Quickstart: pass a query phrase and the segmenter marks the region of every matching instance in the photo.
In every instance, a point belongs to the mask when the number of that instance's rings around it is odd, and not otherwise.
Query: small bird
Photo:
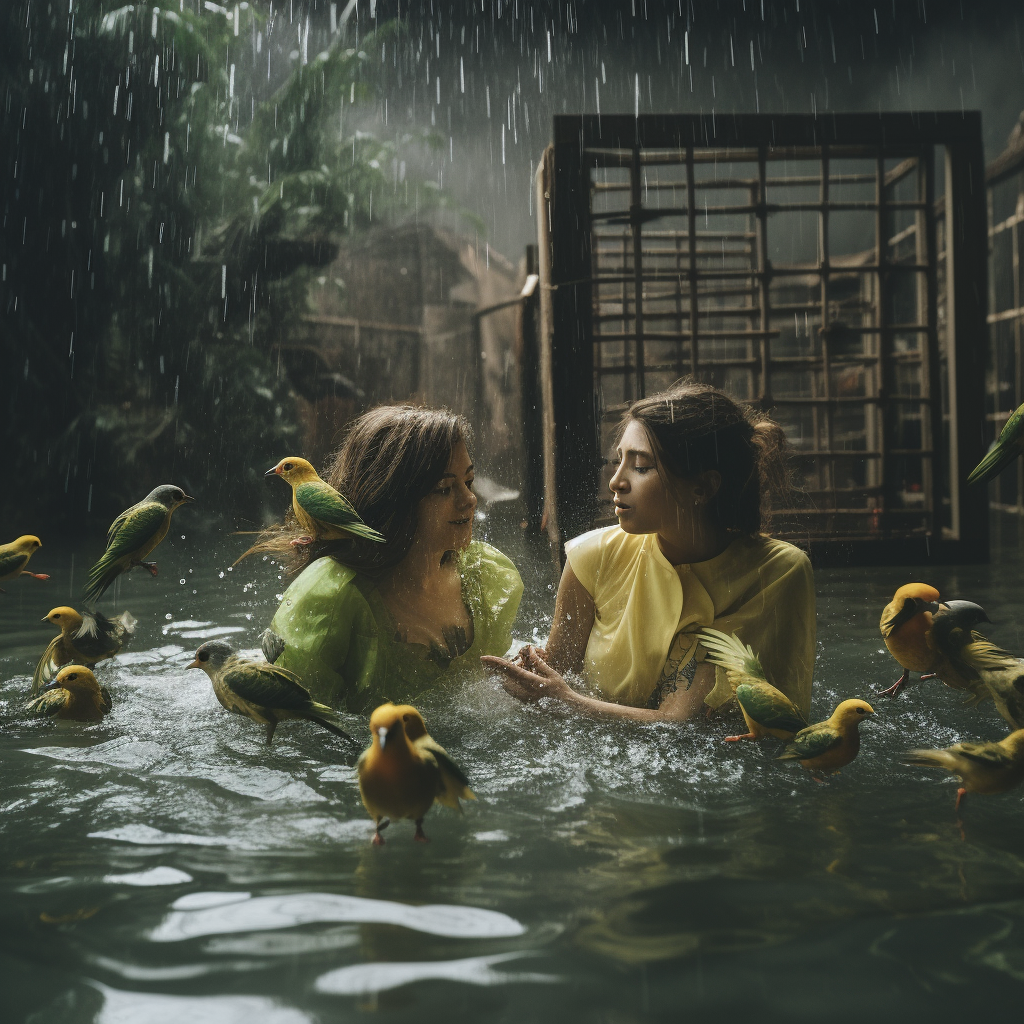
[[[339,539],[347,535],[385,544],[387,538],[365,524],[347,498],[320,477],[309,461],[296,457],[287,457],[265,473],[266,477],[278,475],[291,485],[293,494],[293,509],[296,520],[306,535],[293,541],[293,545],[309,544],[316,540]]]
[[[859,724],[875,713],[869,704],[859,699],[846,699],[838,705],[828,720],[808,726],[796,734],[779,756],[779,760],[799,760],[803,767],[814,774],[833,773],[849,763],[857,756],[860,747]]]
[[[0,545],[0,582],[12,579],[21,575],[26,575],[41,580],[47,580],[51,577],[46,574],[29,572],[26,567],[32,555],[41,545],[39,538],[33,535],[24,535],[7,544]],[[0,593],[6,592],[0,587]]]
[[[232,712],[243,714],[266,727],[266,744],[271,744],[278,723],[290,719],[301,719],[313,722],[348,741],[354,751],[358,748],[356,742],[340,725],[336,712],[328,706],[314,701],[296,673],[264,662],[247,660],[239,657],[229,644],[220,640],[211,640],[200,646],[193,661],[187,668],[204,670],[212,682],[215,695],[223,707]]]
[[[995,794],[1007,791],[1024,781],[1024,729],[1018,729],[999,741],[959,743],[945,749],[915,749],[907,753],[905,762],[914,766],[943,769],[958,776],[963,784],[958,788],[954,810],[958,810],[966,793]]]
[[[968,476],[968,484],[986,482],[996,477],[1024,452],[1024,403],[1010,415],[997,439],[984,457]]]
[[[99,684],[89,668],[79,665],[67,665],[60,670],[55,679],[45,686],[39,694],[26,705],[26,709],[36,715],[85,722],[98,722],[110,711],[112,704],[109,692]]]
[[[923,583],[911,583],[900,587],[883,610],[879,624],[882,637],[888,650],[902,667],[903,671],[897,682],[877,695],[895,697],[907,683],[911,671],[934,673],[937,660],[934,652],[927,642],[926,635],[931,625],[931,615],[938,610],[940,594],[935,588]]]
[[[1024,728],[1024,662],[993,644],[973,628],[981,623],[990,621],[980,605],[967,601],[951,601],[935,614],[931,632],[932,643],[962,676],[976,675],[993,700],[999,713],[1014,730]]]
[[[701,632],[701,644],[708,650],[707,662],[726,668],[727,678],[732,687],[748,728],[747,734],[724,737],[724,741],[756,740],[767,734],[783,740],[789,740],[808,725],[806,718],[795,704],[778,689],[768,682],[758,656],[734,634],[730,636],[718,630],[705,627]]]
[[[39,660],[33,678],[31,694],[36,695],[62,666],[73,663],[91,667],[102,661],[115,657],[128,643],[134,634],[136,621],[127,610],[112,620],[98,612],[80,613],[68,606],[60,606],[51,610],[42,620],[58,627],[61,632],[52,640]]]
[[[422,827],[424,817],[435,801],[461,811],[460,799],[475,799],[464,773],[451,759],[444,749],[431,738],[419,711],[412,706],[387,703],[376,708],[370,719],[371,744],[358,760],[358,773],[360,792],[365,808],[377,823],[372,844],[384,845],[381,831],[389,825],[391,819],[407,818],[416,821],[415,841],[428,842]]]
[[[120,514],[112,523],[108,532],[105,552],[89,572],[87,585],[83,593],[84,602],[94,604],[118,576],[137,566],[142,566],[153,576],[157,575],[157,564],[143,561],[164,538],[169,528],[172,513],[178,506],[195,500],[175,485],[160,485],[138,503]]]

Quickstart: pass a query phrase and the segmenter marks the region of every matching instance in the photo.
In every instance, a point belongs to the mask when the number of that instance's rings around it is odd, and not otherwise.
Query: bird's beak
[[[383,726],[378,728],[379,744],[381,749],[384,749],[388,733],[388,729]]]
[[[184,494],[181,500],[182,503],[187,503],[194,502],[196,498]]]
[[[40,688],[40,692],[44,692],[63,687],[56,679],[54,679]]]
[[[264,476],[269,477],[275,475],[279,475],[279,468],[276,466],[265,472]]]
[[[188,669],[200,669],[204,666],[198,661],[200,660],[196,659],[186,667]]]
[[[43,616],[40,621],[43,622],[49,622],[49,617],[47,616]]]

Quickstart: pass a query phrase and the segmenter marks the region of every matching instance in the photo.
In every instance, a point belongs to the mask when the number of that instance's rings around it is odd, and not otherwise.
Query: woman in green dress
[[[403,406],[379,406],[355,420],[323,477],[350,500],[365,523],[386,536],[385,545],[353,537],[294,547],[309,563],[288,588],[270,627],[285,643],[276,663],[299,674],[315,699],[358,713],[386,700],[403,701],[479,667],[479,656],[505,654],[524,585],[511,560],[491,545],[471,539],[477,503],[467,421],[448,410]],[[284,542],[301,534],[296,524],[286,524]]]

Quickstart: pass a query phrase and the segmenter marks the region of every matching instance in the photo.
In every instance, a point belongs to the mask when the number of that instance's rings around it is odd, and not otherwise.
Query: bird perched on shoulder
[[[1024,452],[1024,403],[1011,414],[998,438],[984,457],[968,476],[968,484],[986,482],[997,476]]]
[[[704,628],[700,635],[700,642],[708,652],[707,661],[726,669],[727,679],[732,687],[748,728],[748,733],[724,738],[728,742],[759,739],[766,734],[787,741],[808,725],[806,718],[797,706],[777,688],[769,683],[759,659],[750,647],[743,644],[735,634],[731,636],[711,628]]]
[[[21,575],[26,575],[41,580],[49,580],[49,575],[27,571],[26,567],[32,555],[41,545],[39,538],[33,535],[23,535],[11,542],[0,546],[0,582],[12,579]],[[0,592],[4,592],[1,587]]]
[[[382,830],[394,819],[409,818],[416,823],[415,841],[428,842],[422,828],[423,818],[435,801],[461,811],[459,799],[475,799],[464,773],[451,759],[445,750],[431,738],[419,711],[411,706],[388,703],[377,707],[370,719],[371,744],[357,762],[360,792],[364,805],[377,824],[372,843],[383,846]]]
[[[136,621],[127,610],[112,620],[98,612],[79,613],[69,606],[60,606],[51,610],[42,620],[58,627],[61,631],[49,644],[37,665],[33,678],[31,694],[35,696],[62,666],[72,663],[91,667],[100,662],[114,657],[124,648],[134,635]]]
[[[314,701],[296,673],[264,662],[244,659],[238,656],[229,644],[220,640],[211,640],[200,646],[189,669],[203,669],[211,680],[216,697],[223,707],[232,712],[243,714],[266,727],[266,743],[271,744],[278,723],[290,719],[301,719],[315,723],[348,741],[354,751],[358,749],[355,741],[340,725],[336,712],[328,706]]]
[[[351,536],[380,543],[386,543],[385,537],[365,524],[347,498],[320,477],[309,461],[296,457],[289,457],[282,460],[264,475],[268,477],[276,474],[289,483],[292,489],[294,515],[300,527],[308,535],[291,542],[295,544],[308,544],[316,540],[328,540]]]
[[[799,760],[803,767],[814,774],[835,772],[853,760],[859,752],[860,742],[858,726],[874,713],[873,708],[861,699],[846,699],[838,705],[828,720],[808,726],[796,734],[779,756],[779,760]]]
[[[992,698],[1000,714],[1014,730],[1024,728],[1024,662],[993,644],[973,628],[981,623],[990,621],[980,605],[967,601],[950,601],[934,615],[931,633],[931,643],[962,676],[976,675]]]
[[[89,605],[97,601],[118,576],[136,566],[142,566],[153,576],[157,575],[156,563],[143,561],[166,536],[173,511],[181,505],[195,500],[175,485],[160,485],[140,502],[120,514],[112,523],[108,532],[105,552],[89,572],[83,598]]]
[[[98,683],[90,669],[80,665],[67,665],[60,670],[55,679],[45,686],[37,697],[28,703],[26,709],[36,715],[85,722],[98,722],[111,710],[112,704],[108,691]]]
[[[999,741],[957,744],[945,749],[919,749],[908,751],[905,762],[914,766],[943,769],[960,777],[962,784],[957,793],[954,809],[958,809],[966,793],[995,794],[1007,791],[1024,781],[1024,729],[1018,729]]]

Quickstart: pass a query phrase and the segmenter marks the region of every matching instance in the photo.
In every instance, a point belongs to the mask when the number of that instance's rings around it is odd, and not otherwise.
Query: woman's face
[[[681,528],[684,516],[689,521],[693,509],[700,500],[703,488],[700,480],[674,480],[672,492],[668,489],[658,469],[653,450],[645,430],[638,420],[630,420],[623,433],[616,455],[618,466],[610,482],[616,517],[621,528],[629,534],[670,533]]]
[[[465,442],[461,441],[455,445],[446,471],[432,492],[422,499],[419,505],[417,524],[417,540],[430,549],[439,551],[462,550],[468,546],[472,539],[473,520],[478,498],[473,492],[474,470]]]

